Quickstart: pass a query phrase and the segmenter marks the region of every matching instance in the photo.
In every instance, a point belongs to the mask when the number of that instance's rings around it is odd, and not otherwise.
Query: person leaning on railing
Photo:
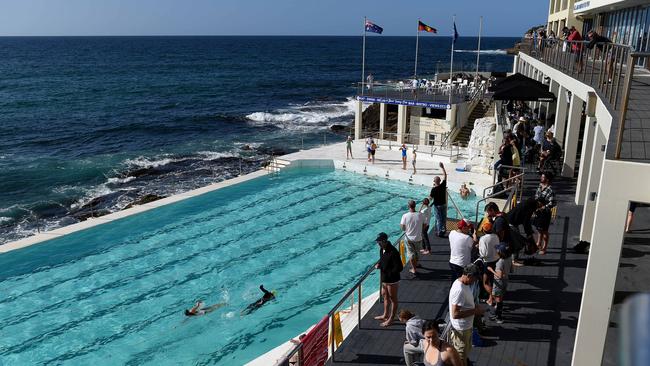
[[[582,36],[573,25],[569,30],[569,34],[567,39],[571,44],[571,52],[576,56],[574,56],[576,67],[576,71],[578,74],[582,72],[583,63],[582,50],[582,45],[581,41],[583,40]]]
[[[604,45],[612,42],[609,38],[599,35],[596,31],[590,30],[587,35],[590,41],[586,47],[589,49],[597,48],[599,55],[605,59],[606,63],[607,82],[612,82],[613,65],[612,60],[613,53],[610,47],[606,54],[603,54],[604,50]],[[598,57],[599,56],[594,56],[594,62]]]

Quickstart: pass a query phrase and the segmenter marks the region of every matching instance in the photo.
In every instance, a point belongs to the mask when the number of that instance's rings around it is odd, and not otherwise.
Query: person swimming
[[[256,310],[262,306],[267,302],[272,300],[275,299],[275,294],[265,289],[263,285],[260,285],[259,289],[263,292],[263,296],[260,299],[255,302],[250,304],[242,311],[242,315],[250,314],[251,313]]]
[[[194,316],[199,316],[207,314],[217,309],[226,305],[226,303],[219,303],[206,307],[204,305],[203,301],[199,300],[192,308],[185,310],[184,314],[189,317]]]

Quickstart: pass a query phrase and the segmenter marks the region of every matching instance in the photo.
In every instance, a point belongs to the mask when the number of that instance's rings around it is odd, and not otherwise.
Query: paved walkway
[[[518,267],[511,277],[510,291],[507,296],[504,308],[505,323],[500,325],[487,321],[488,329],[484,334],[486,346],[474,349],[469,357],[477,365],[565,365],[570,364],[581,298],[587,255],[571,253],[570,249],[577,241],[582,209],[574,204],[575,180],[559,180],[554,183],[559,203],[558,216],[550,229],[551,237],[550,249],[537,266]],[[422,260],[422,273],[418,279],[410,279],[408,274],[402,275],[408,279],[401,281],[399,296],[400,308],[412,309],[423,318],[443,317],[447,310],[447,299],[450,276],[448,265],[449,248],[447,239],[436,239],[433,244],[434,252]],[[336,353],[334,364],[330,361],[327,365],[403,365],[402,346],[404,339],[404,326],[398,324],[382,329],[372,317],[382,312],[378,302],[361,323],[361,329],[353,332],[344,342]],[[531,177],[531,181],[526,183],[529,197],[536,184],[536,177]]]

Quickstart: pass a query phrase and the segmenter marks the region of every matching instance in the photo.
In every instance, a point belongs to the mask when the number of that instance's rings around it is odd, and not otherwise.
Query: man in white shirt
[[[474,301],[474,297],[471,286],[476,281],[480,278],[478,269],[473,263],[464,267],[462,276],[455,280],[450,289],[449,298],[449,309],[451,328],[450,337],[451,343],[458,353],[464,365],[468,365],[468,358],[472,345],[472,335],[474,316],[483,314],[484,312]]]
[[[486,264],[487,267],[494,269],[496,268],[496,264],[499,259],[496,249],[496,246],[500,243],[499,238],[492,230],[492,224],[487,218],[481,226],[481,229],[485,234],[479,238],[479,255]],[[489,295],[488,304],[492,305],[493,301],[491,293],[492,293],[492,285],[494,280],[494,276],[492,272],[488,270],[486,270],[483,276],[483,286]]]
[[[474,243],[473,239],[469,234],[471,226],[468,222],[463,219],[457,223],[458,229],[453,231],[449,234],[450,252],[450,259],[449,261],[452,274],[454,280],[462,275],[463,269],[466,266],[471,263],[471,253]]]
[[[400,224],[401,230],[405,231],[405,235],[408,259],[412,267],[409,271],[413,274],[416,274],[419,253],[422,243],[422,235],[423,215],[416,211],[416,202],[409,199],[408,204],[409,211],[402,216]]]

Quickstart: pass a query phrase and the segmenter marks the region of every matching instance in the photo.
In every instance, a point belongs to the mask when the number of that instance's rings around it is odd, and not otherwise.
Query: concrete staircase
[[[461,129],[454,139],[454,143],[459,143],[463,146],[467,146],[470,139],[471,133],[474,127],[474,123],[476,119],[481,118],[487,116],[493,116],[495,111],[495,106],[493,102],[481,100],[476,106],[473,110],[469,117],[466,125],[461,128]]]

